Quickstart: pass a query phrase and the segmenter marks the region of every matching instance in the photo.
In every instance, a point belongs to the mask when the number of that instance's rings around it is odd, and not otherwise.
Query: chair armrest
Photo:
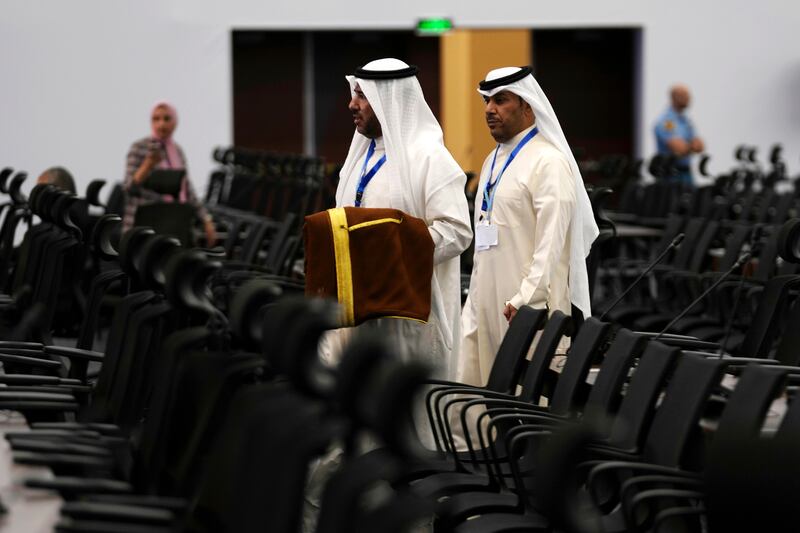
[[[586,484],[590,491],[596,480],[602,473],[614,470],[633,470],[639,472],[644,472],[652,474],[673,475],[677,477],[699,477],[698,475],[670,467],[635,461],[603,461],[593,467],[589,473]]]
[[[684,351],[683,354],[697,355],[705,357],[717,358],[726,363],[727,367],[741,367],[750,364],[758,364],[776,368],[786,369],[790,367],[782,366],[779,361],[772,359],[762,358],[744,357],[732,356],[725,354],[721,357],[715,353],[713,354],[705,352]],[[800,371],[800,367],[795,368],[795,372]]]
[[[162,525],[171,523],[175,518],[174,513],[164,509],[157,509],[139,506],[99,502],[92,502],[76,501],[63,504],[61,509],[62,515],[79,518],[100,519],[109,519],[115,521],[119,521]]]
[[[65,441],[59,441],[36,439],[25,440],[19,439],[9,444],[13,451],[17,451],[41,453],[63,453],[102,457],[111,457],[111,451],[106,447],[95,445],[76,444]]]
[[[43,358],[44,347],[40,348],[33,348],[15,347],[12,346],[0,348],[0,352],[10,355],[14,355],[31,357],[36,358]]]
[[[439,421],[435,419],[432,402],[433,397],[443,391],[447,391],[455,387],[460,387],[471,388],[471,390],[484,390],[484,389],[445,380],[434,379],[430,379],[423,382],[427,385],[433,385],[425,394],[424,403],[428,420],[433,436],[437,451],[442,452],[446,450],[445,434],[441,435],[441,442],[439,433],[440,429],[444,433],[444,426],[437,427]],[[438,407],[438,396],[437,398],[437,409]]]
[[[4,351],[7,349],[19,349],[36,350],[41,351],[45,346],[41,343],[36,342],[14,341],[0,341],[0,351]]]
[[[146,495],[116,492],[117,493],[91,494],[84,495],[85,501],[115,504],[132,505],[172,511],[178,513],[183,513],[187,508],[189,504],[188,500],[178,497],[170,497],[154,495]]]
[[[31,438],[51,439],[76,437],[85,438],[101,438],[100,434],[94,431],[81,431],[59,430],[51,430],[46,430],[10,432],[3,434],[7,441],[12,442],[15,440]]]
[[[43,349],[45,354],[54,355],[64,357],[71,359],[90,360],[88,361],[102,362],[104,359],[104,353],[90,350],[86,350],[78,348],[74,348],[58,346],[47,346]]]
[[[84,384],[80,380],[68,378],[61,378],[54,376],[23,374],[0,374],[0,384],[13,385],[66,385],[83,386]]]
[[[658,533],[662,532],[661,525],[671,518],[678,516],[685,516],[704,515],[706,512],[705,506],[701,504],[699,505],[669,508],[661,511],[657,514],[655,519],[653,533]]]
[[[67,431],[62,435],[52,435],[48,433],[52,430],[42,430],[41,432],[48,432],[42,436],[39,431],[33,431],[17,435],[7,439],[11,448],[18,442],[28,442],[32,441],[64,443],[91,446],[100,446],[115,449],[129,446],[130,442],[127,438],[114,436],[105,436],[97,434],[91,435],[90,432],[76,431]]]
[[[79,519],[62,516],[59,521],[55,524],[55,531],[59,533],[93,533],[97,532],[108,533],[175,533],[175,528],[169,525],[157,526],[152,524],[142,525],[132,525],[130,522],[93,519]]]
[[[494,397],[508,398],[508,395],[481,388],[474,388],[470,386],[456,387],[442,386],[436,387],[429,392],[436,395],[433,399],[433,409],[428,411],[430,421],[433,426],[433,414],[435,413],[437,417],[436,421],[440,429],[443,433],[443,438],[449,439],[452,443],[452,436],[449,432],[449,425],[447,419],[449,410],[452,405],[469,401],[469,398],[456,398],[445,402],[445,406],[440,406],[445,397],[455,395],[472,395]]]
[[[658,341],[664,344],[684,349],[701,349],[718,351],[720,347],[719,343],[704,341],[695,337],[671,334],[665,334],[658,337]],[[652,339],[659,335],[657,332],[643,332],[637,331],[636,333],[646,338]]]
[[[95,468],[107,468],[112,466],[113,462],[112,458],[61,453],[42,453],[21,451],[13,453],[13,459],[15,463],[27,465],[54,467],[52,466],[65,466]]]
[[[635,506],[630,506],[631,497],[630,493],[638,490],[642,493],[640,486],[646,484],[657,484],[662,485],[667,484],[675,486],[679,485],[685,490],[690,489],[701,490],[704,486],[704,482],[701,478],[693,476],[687,477],[680,475],[669,475],[654,474],[650,475],[635,476],[624,481],[621,486],[619,492],[622,505],[630,524],[633,523],[630,519],[635,516],[632,512]]]
[[[114,494],[128,493],[133,490],[132,486],[127,482],[110,479],[94,478],[66,477],[67,476],[50,479],[40,479],[36,478],[24,480],[24,486],[31,488],[57,491],[63,496],[73,496],[86,493],[99,494],[97,493]]]
[[[22,400],[39,401],[67,402],[75,400],[73,396],[69,394],[64,394],[44,392],[38,392],[33,388],[29,391],[4,392],[0,388],[0,401],[9,400],[24,401]]]
[[[21,412],[38,411],[36,412],[47,411],[76,412],[81,408],[77,402],[42,401],[0,400],[0,410],[13,410]]]
[[[30,424],[31,429],[36,430],[44,429],[45,430],[51,429],[56,430],[62,429],[67,430],[87,430],[94,431],[102,435],[117,436],[121,435],[120,427],[114,424],[92,423],[66,422],[42,422]]]
[[[58,369],[62,367],[61,362],[47,359],[3,353],[0,353],[0,362],[7,363],[12,363],[34,367],[54,369]]]
[[[626,510],[626,520],[629,524],[633,524],[636,513],[640,505],[650,500],[659,499],[703,499],[705,495],[699,491],[676,489],[650,489],[642,492],[634,496],[631,501]],[[674,509],[684,509],[687,507],[674,507],[663,510],[659,513],[662,517],[659,522],[663,522],[666,518],[663,514],[665,510]]]

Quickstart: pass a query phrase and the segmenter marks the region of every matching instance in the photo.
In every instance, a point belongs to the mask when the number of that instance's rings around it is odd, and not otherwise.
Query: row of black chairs
[[[225,149],[219,148],[214,151],[214,159],[221,165],[211,174],[206,194],[206,204],[213,206],[219,206],[248,211],[273,220],[282,220],[291,213],[300,218],[328,207],[330,202],[329,177],[331,171],[320,158],[288,154],[280,154],[267,151],[231,147]]]
[[[578,324],[562,314],[522,308],[508,330],[485,387],[433,380],[423,366],[398,361],[380,339],[366,338],[350,347],[335,368],[318,358],[320,335],[337,325],[335,310],[325,303],[287,298],[303,286],[281,272],[235,260],[248,238],[222,250],[185,250],[176,240],[139,227],[121,235],[119,217],[103,216],[81,229],[73,210],[79,199],[48,186],[36,186],[26,206],[42,223],[32,226],[12,262],[13,273],[24,271],[32,302],[8,320],[2,350],[1,407],[24,413],[32,431],[7,435],[18,462],[52,467],[56,479],[29,481],[30,486],[59,492],[65,500],[59,531],[298,531],[309,464],[336,445],[343,450],[343,463],[326,485],[315,531],[408,531],[430,520],[437,531],[573,531],[724,530],[720,517],[729,493],[744,499],[748,480],[737,479],[745,442],[777,457],[757,462],[759,468],[793,471],[795,427],[794,378],[793,319],[766,296],[776,291],[791,305],[793,280],[777,284],[775,255],[760,292],[733,278],[732,299],[751,291],[753,320],[739,324],[745,337],[737,350],[675,331],[660,335],[636,331],[644,317],[659,325],[673,320],[680,307],[720,278],[706,276],[709,246],[719,234],[727,241],[718,272],[732,270],[745,250],[760,258],[771,245],[788,265],[796,261],[797,220],[771,230],[677,218],[665,225],[663,242],[681,231],[687,235],[668,269],[656,275],[660,296],[674,290],[646,315],[633,313],[629,329],[592,317]],[[76,348],[52,345],[55,321],[46,319],[53,292],[63,295],[66,287],[85,297]],[[792,510],[767,506],[768,496],[791,488],[791,475],[763,473],[759,512],[773,511],[776,524]],[[416,398],[423,397],[437,450],[422,450],[410,417]],[[789,399],[788,413],[776,432],[766,413],[774,399]],[[573,341],[560,374],[549,368],[564,335]],[[618,276],[631,278],[646,265],[617,261]],[[763,347],[742,358],[742,345]],[[98,333],[105,334],[104,346],[96,346]],[[526,357],[538,331],[533,357]],[[768,488],[769,474],[780,482]],[[645,295],[635,303],[652,304]]]
[[[732,522],[725,514],[749,515],[746,524],[784,524],[774,531],[791,531],[783,520],[795,514],[791,506],[779,511],[775,502],[785,502],[796,480],[780,470],[787,467],[796,477],[798,427],[796,419],[800,410],[793,400],[799,368],[777,364],[774,360],[731,357],[673,346],[673,339],[653,340],[644,335],[591,318],[578,329],[560,375],[553,386],[548,366],[560,339],[571,328],[569,318],[555,311],[546,322],[530,362],[524,360],[530,332],[545,320],[543,312],[525,309],[520,321],[513,321],[484,388],[442,383],[426,395],[431,427],[437,429],[439,460],[420,462],[405,482],[414,492],[436,501],[436,529],[441,531],[478,532],[513,531],[650,531],[661,526],[670,531],[728,531]],[[748,461],[748,444],[783,452],[781,457],[755,461],[772,469],[757,476],[763,491],[746,512],[731,505],[747,505],[748,481],[737,464]],[[789,408],[781,424],[767,420],[768,410],[774,401],[785,399],[788,392]],[[455,436],[459,431],[467,434],[468,451],[459,450]],[[781,481],[767,488],[766,480],[773,475]],[[728,492],[739,495],[735,503],[726,501]],[[540,400],[545,394],[549,400],[545,408]],[[769,443],[773,434],[780,444]]]
[[[43,221],[27,233],[28,250],[35,248],[33,232],[53,247],[62,241],[99,259],[104,266],[93,278],[77,347],[73,348],[38,342],[14,328],[15,340],[2,341],[1,406],[23,412],[32,430],[6,434],[18,463],[49,466],[57,476],[51,480],[29,480],[28,487],[58,491],[65,500],[58,531],[297,531],[307,464],[334,442],[356,442],[363,432],[384,445],[382,456],[370,458],[368,472],[347,460],[326,494],[318,528],[330,531],[391,531],[427,512],[427,502],[406,491],[364,510],[357,502],[377,483],[392,478],[417,451],[418,443],[409,437],[411,402],[429,371],[425,367],[399,362],[379,339],[366,339],[350,348],[337,368],[326,368],[317,358],[316,341],[324,330],[335,326],[337,314],[328,304],[293,300],[279,303],[286,295],[284,280],[256,271],[232,291],[229,276],[237,271],[212,252],[184,249],[175,239],[138,226],[120,236],[120,218],[109,214],[94,222],[90,239],[77,232],[70,210],[76,197],[40,184],[31,193],[30,211]],[[51,276],[56,285],[69,278],[46,271],[31,280],[35,292]],[[96,346],[103,314],[112,314],[103,346]],[[65,254],[60,263],[77,265]],[[21,260],[33,254],[19,250]]]

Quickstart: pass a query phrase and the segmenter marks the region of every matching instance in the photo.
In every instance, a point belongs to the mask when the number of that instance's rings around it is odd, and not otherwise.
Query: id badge
[[[479,250],[485,250],[498,244],[498,231],[497,226],[490,224],[483,223],[476,226],[475,239],[475,247]]]

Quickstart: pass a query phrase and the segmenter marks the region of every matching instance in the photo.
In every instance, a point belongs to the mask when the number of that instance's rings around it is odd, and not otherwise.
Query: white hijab
[[[489,97],[502,91],[509,91],[523,98],[533,108],[536,124],[540,135],[556,147],[567,158],[574,180],[576,196],[576,209],[570,226],[571,238],[569,283],[571,301],[587,317],[591,315],[591,307],[586,259],[599,232],[579,168],[561,127],[554,110],[541,88],[532,75],[528,74],[521,79],[486,90],[477,89],[480,94]],[[519,67],[505,67],[490,71],[484,80],[488,82],[520,73],[523,69]]]

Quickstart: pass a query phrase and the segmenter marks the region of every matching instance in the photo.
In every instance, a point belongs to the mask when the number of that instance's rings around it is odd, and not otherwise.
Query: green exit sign
[[[438,18],[424,18],[419,20],[416,27],[417,33],[423,35],[437,35],[445,33],[453,29],[452,19],[436,17]]]

